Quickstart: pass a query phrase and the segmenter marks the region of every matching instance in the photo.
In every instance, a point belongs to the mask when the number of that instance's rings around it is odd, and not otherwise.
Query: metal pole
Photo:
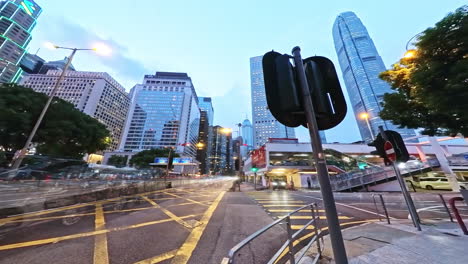
[[[370,124],[368,116],[366,116],[365,120],[371,135],[371,139],[374,140],[375,140],[375,137],[371,127]]]
[[[72,49],[72,52],[68,60],[51,93],[41,113],[28,137],[28,138],[23,148],[22,148],[18,157],[15,161],[12,167],[12,170],[17,170],[20,166],[28,150],[37,131],[42,122],[43,119],[55,95],[58,90],[61,83],[65,76],[66,72],[70,65],[76,52],[79,49]]]
[[[379,194],[382,205],[387,219],[388,224],[391,224],[388,212],[383,198],[382,194]]]
[[[399,170],[395,162],[392,161],[392,166],[396,175],[396,177],[400,185],[402,192],[404,198],[408,208],[410,214],[414,225],[417,229],[419,231],[421,231],[420,220],[415,207],[411,196],[408,191],[406,184],[402,176],[401,175]],[[382,126],[379,126],[379,130],[384,140],[388,141],[388,139]]]
[[[454,222],[453,218],[447,205],[442,195],[443,194],[438,194],[440,198],[447,213],[449,217],[451,222]]]
[[[257,183],[257,174],[258,173],[254,172],[254,189],[257,190],[256,181]]]
[[[303,63],[301,56],[299,47],[295,47],[292,51],[296,68],[297,75],[301,88],[303,100],[304,110],[311,140],[312,147],[318,175],[318,179],[320,184],[324,207],[329,228],[330,238],[335,261],[338,264],[347,264],[348,262],[345,248],[339,223],[337,211],[326,164],[325,155],[323,150],[316,119],[310,92],[306,79]]]
[[[166,173],[164,179],[164,183],[166,187],[168,185],[166,185],[167,183],[167,178],[169,174],[169,160],[171,157],[172,152],[172,148],[168,148],[170,149],[168,157],[168,161],[166,167]]]
[[[286,219],[287,231],[288,239],[288,243],[289,253],[288,251],[289,259],[289,263],[291,264],[295,264],[295,258],[293,240],[293,232],[291,226],[291,219],[289,215],[288,215]]]

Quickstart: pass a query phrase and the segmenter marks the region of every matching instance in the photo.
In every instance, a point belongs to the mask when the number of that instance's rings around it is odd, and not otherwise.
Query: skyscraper
[[[16,82],[20,78],[22,70],[20,69],[19,64],[26,52],[26,48],[31,40],[31,32],[36,24],[36,20],[43,10],[33,0],[0,0],[0,82],[3,83]]]
[[[378,126],[382,126],[386,129],[394,130],[402,134],[403,138],[416,135],[413,129],[400,129],[395,126],[391,122],[382,120],[379,116],[381,109],[381,104],[385,93],[393,93],[389,84],[379,78],[379,74],[386,70],[382,59],[379,55],[376,48],[365,27],[359,18],[352,12],[341,13],[336,19],[333,28],[333,33],[334,43],[343,77],[350,99],[358,125],[359,130],[363,140],[367,141],[371,140],[371,130],[373,135],[378,135]],[[366,118],[360,118],[364,112],[368,114]]]
[[[119,145],[121,139],[122,133],[130,103],[130,99],[123,86],[122,86],[107,73],[99,72],[91,72],[67,71],[66,75],[61,84],[55,96],[65,100],[73,104],[80,111],[96,119],[105,125],[111,134],[112,140],[109,150],[115,150]],[[20,82],[20,84],[29,87],[38,92],[50,94],[61,73],[61,70],[50,70],[45,74],[27,74]]]
[[[208,158],[210,155],[211,147],[207,147],[211,145],[210,138],[211,140],[211,129],[213,122],[214,112],[212,104],[212,101],[210,97],[198,97],[200,112],[200,117],[199,136],[198,141],[199,145],[197,148],[197,159],[200,163],[201,174],[205,174],[209,171],[208,164]]]
[[[254,144],[253,140],[254,136],[253,135],[253,127],[250,121],[251,120],[245,119],[242,123],[242,132],[243,144],[247,145],[248,149],[253,149]]]
[[[250,58],[251,89],[252,107],[253,129],[254,135],[253,140],[254,147],[256,148],[261,146],[267,142],[269,138],[295,138],[295,133],[294,128],[290,128],[283,125],[276,120],[268,109],[267,105],[263,75],[262,60],[263,56],[259,56]]]
[[[210,155],[208,159],[209,174],[221,174],[229,172],[232,170],[232,134],[226,132],[226,129],[220,126],[211,127],[212,132],[210,133],[212,138],[211,143],[208,147],[212,149],[210,151]]]
[[[185,73],[161,72],[156,72],[156,75],[145,75],[143,82],[133,87],[130,93],[131,99],[131,103],[124,131],[123,139],[119,149],[126,151],[138,151],[156,148],[175,147],[177,153],[183,156],[192,157],[196,157],[196,145],[198,142],[198,137],[200,118],[200,111],[198,105],[198,99],[191,78]]]

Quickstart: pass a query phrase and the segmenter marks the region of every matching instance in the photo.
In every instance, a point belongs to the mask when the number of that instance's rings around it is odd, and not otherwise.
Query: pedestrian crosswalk
[[[305,198],[299,199],[291,195],[291,193],[287,191],[278,191],[274,192],[270,191],[266,191],[262,192],[252,192],[248,195],[274,219],[279,219],[291,213],[296,212],[290,216],[291,222],[291,230],[297,230],[302,229],[312,218],[312,212],[310,207],[301,208],[313,202],[306,199]],[[318,223],[318,228],[326,227],[326,221],[325,210],[321,209],[317,209],[315,212],[319,220]],[[352,221],[353,217],[339,214],[338,219],[342,222]],[[314,225],[309,225],[305,230],[314,230]]]

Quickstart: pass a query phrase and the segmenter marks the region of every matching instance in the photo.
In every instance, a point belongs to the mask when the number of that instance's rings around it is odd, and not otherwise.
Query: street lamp
[[[231,128],[222,128],[221,131],[221,133],[225,134],[229,134],[233,131],[232,130]]]
[[[71,64],[74,56],[77,51],[94,51],[101,55],[109,55],[111,49],[105,45],[101,43],[96,44],[93,48],[87,48],[83,49],[75,48],[64,47],[58,46],[52,43],[48,42],[45,46],[52,49],[61,49],[72,50],[71,54],[68,58],[67,62],[64,67],[52,91],[49,96],[48,100],[45,105],[31,132],[30,133],[24,146],[20,151],[17,158],[12,166],[12,170],[18,169],[22,162],[41,123],[54,97],[58,90],[61,83],[65,76],[67,70]]]
[[[369,120],[369,114],[366,112],[364,112],[359,115],[359,117],[364,120],[365,120],[369,130],[371,137],[372,141],[373,140],[375,139],[374,134],[370,125]]]

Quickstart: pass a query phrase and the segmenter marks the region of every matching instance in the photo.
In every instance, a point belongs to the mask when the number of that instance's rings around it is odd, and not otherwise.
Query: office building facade
[[[41,7],[31,0],[1,0],[0,3],[0,83],[6,83],[17,82],[21,76],[22,71],[20,67],[20,62],[26,53],[26,49],[31,40],[31,33],[36,24],[36,19],[38,18],[42,11]]]
[[[334,43],[343,77],[350,99],[351,103],[358,125],[359,130],[363,140],[369,142],[374,134],[374,136],[378,134],[378,127],[382,126],[386,129],[394,130],[402,134],[403,138],[410,137],[415,135],[415,131],[410,129],[399,129],[389,121],[385,121],[379,117],[384,94],[393,92],[390,87],[389,84],[379,78],[379,74],[386,70],[384,63],[368,33],[366,28],[358,17],[352,12],[346,12],[341,14],[337,17],[333,26],[333,35]],[[365,119],[360,118],[361,113],[368,113],[369,128]]]
[[[220,126],[212,126],[211,129],[211,144],[209,145],[210,151],[210,155],[208,158],[208,173],[211,175],[217,175],[226,174],[232,171],[232,167],[233,163],[232,158],[232,133],[226,133],[226,129]]]
[[[276,120],[268,109],[266,98],[262,64],[262,60],[263,56],[259,56],[250,58],[251,90],[252,109],[253,129],[253,140],[254,148],[258,148],[267,142],[269,138],[295,138],[295,132],[294,128],[287,127],[283,125]]]
[[[253,127],[251,122],[247,119],[246,119],[242,122],[241,131],[243,133],[241,133],[243,140],[243,144],[250,150],[254,148],[254,140]]]
[[[108,150],[116,150],[121,140],[122,133],[130,103],[129,97],[123,86],[121,85],[108,74],[101,72],[91,72],[67,71],[66,75],[62,82],[55,96],[71,103],[80,111],[96,119],[105,125],[111,134],[112,142]],[[46,74],[28,74],[18,84],[31,88],[36,91],[50,95],[62,71],[59,70],[55,71],[51,70]]]
[[[214,110],[212,104],[212,99],[209,97],[198,97],[200,112],[199,141],[197,147],[197,159],[200,163],[200,172],[203,174],[207,174],[209,170],[208,163],[208,158],[210,155],[211,147],[207,147],[211,145],[211,128],[213,124]]]
[[[176,152],[182,156],[191,157],[196,157],[200,120],[200,111],[198,105],[198,99],[191,78],[185,73],[161,72],[156,72],[156,75],[145,75],[143,82],[133,87],[130,93],[131,99],[131,103],[122,141],[119,149],[125,151],[140,151],[155,148],[175,148]]]

